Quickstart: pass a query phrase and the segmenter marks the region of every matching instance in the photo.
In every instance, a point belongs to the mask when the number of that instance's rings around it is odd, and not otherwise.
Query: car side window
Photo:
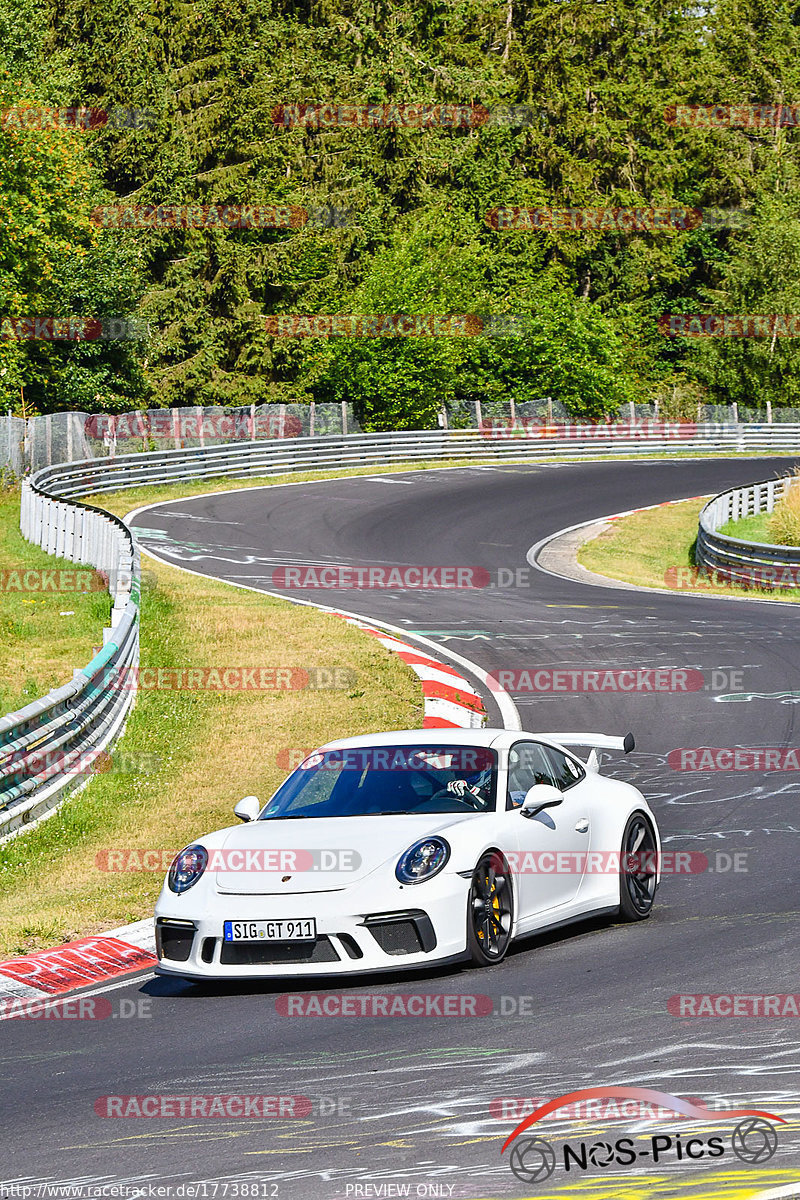
[[[509,765],[506,810],[520,807],[529,788],[542,783],[557,786],[555,775],[544,746],[533,742],[518,742],[509,750]]]
[[[553,765],[553,770],[556,786],[564,792],[585,777],[585,771],[575,760],[554,747],[547,746],[547,752],[548,756]]]

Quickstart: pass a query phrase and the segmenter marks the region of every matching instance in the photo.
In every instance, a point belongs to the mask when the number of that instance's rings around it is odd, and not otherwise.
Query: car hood
[[[420,838],[438,833],[445,835],[453,827],[479,818],[466,814],[401,815],[256,821],[228,830],[217,842],[218,850],[210,849],[209,870],[216,870],[216,888],[219,893],[247,895],[284,894],[340,890],[357,883],[389,860],[393,865],[403,852]]]

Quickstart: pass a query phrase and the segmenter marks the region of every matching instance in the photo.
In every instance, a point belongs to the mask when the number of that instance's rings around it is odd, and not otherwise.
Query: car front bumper
[[[466,930],[469,881],[451,872],[417,887],[398,888],[396,894],[384,896],[385,904],[372,903],[358,912],[354,902],[360,889],[286,895],[226,895],[210,891],[191,904],[191,891],[178,896],[164,891],[156,909],[156,939],[159,973],[198,979],[293,978],[399,970],[460,958],[466,953]],[[315,941],[281,942],[266,941],[226,942],[222,938],[224,921],[297,920],[315,918],[317,934]]]

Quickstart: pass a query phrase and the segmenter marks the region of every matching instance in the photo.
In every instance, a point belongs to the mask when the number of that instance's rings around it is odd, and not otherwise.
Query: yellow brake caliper
[[[499,898],[498,898],[496,886],[492,884],[491,895],[491,905],[499,925]],[[480,940],[484,940],[484,934],[482,928],[478,933],[478,937]],[[487,874],[485,882],[488,889],[489,884],[489,878]]]

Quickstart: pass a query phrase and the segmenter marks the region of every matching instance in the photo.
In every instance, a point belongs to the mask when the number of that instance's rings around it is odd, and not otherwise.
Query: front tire
[[[467,948],[474,966],[484,967],[499,963],[505,956],[511,941],[514,912],[513,893],[509,867],[501,855],[496,852],[484,854],[473,872],[467,907]]]
[[[651,822],[642,812],[635,812],[628,820],[623,835],[620,856],[620,919],[631,922],[642,920],[650,916],[655,898],[657,871],[656,864],[657,850],[655,833]]]

